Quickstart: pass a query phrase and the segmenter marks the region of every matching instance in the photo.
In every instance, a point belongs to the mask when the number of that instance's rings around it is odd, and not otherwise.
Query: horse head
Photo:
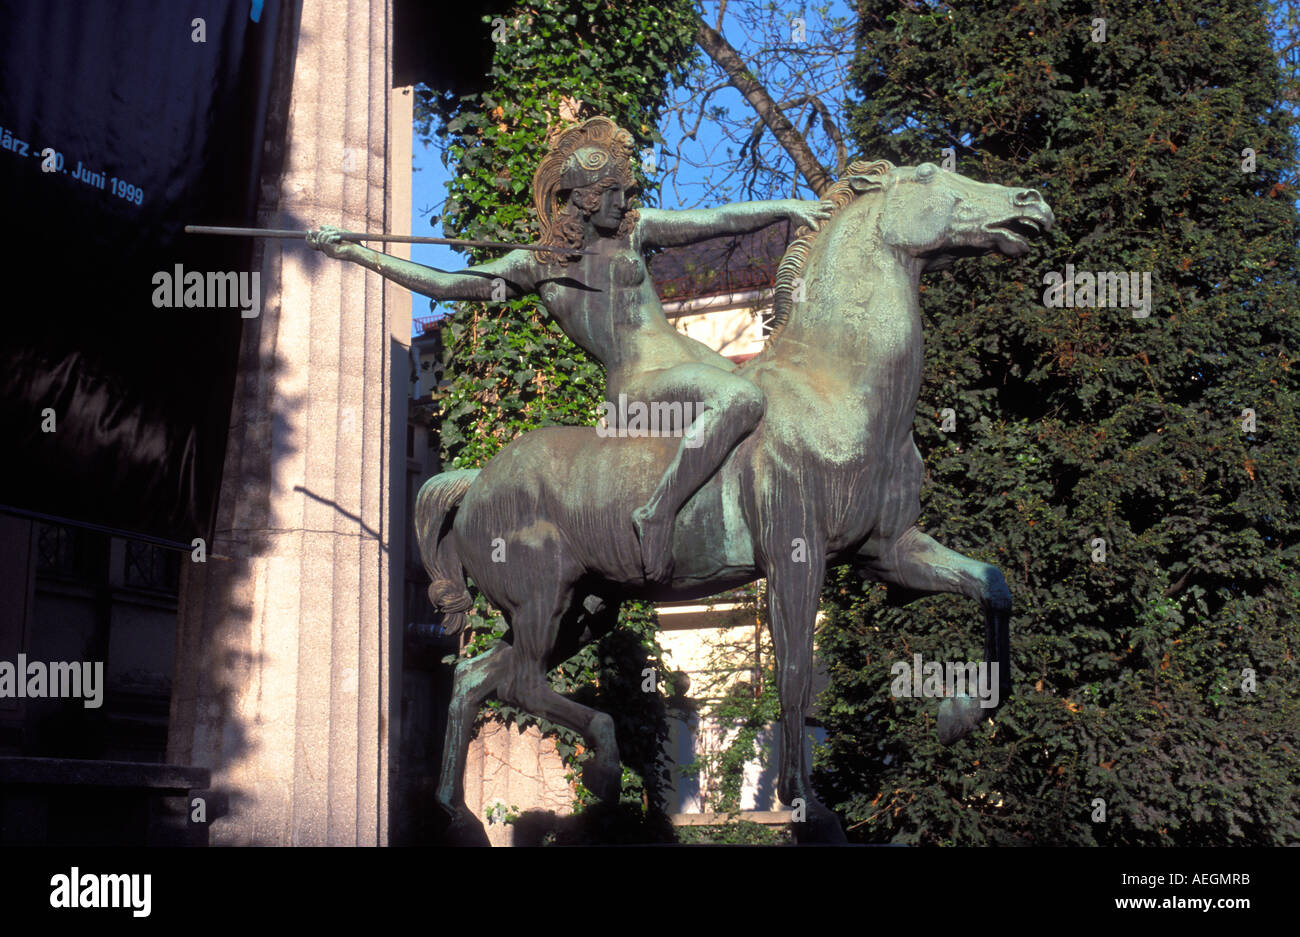
[[[834,206],[831,219],[817,231],[802,229],[784,254],[776,277],[771,325],[773,345],[789,320],[800,318],[823,335],[841,317],[840,306],[828,295],[817,296],[817,269],[841,268],[832,275],[848,281],[870,279],[886,268],[902,273],[918,266],[921,272],[944,269],[957,257],[997,252],[1010,257],[1024,256],[1031,249],[1028,240],[1053,228],[1055,215],[1037,190],[979,182],[927,162],[914,167],[898,167],[886,160],[852,162],[845,175],[822,196]],[[807,284],[810,304],[795,315],[803,283]]]
[[[944,269],[957,257],[978,255],[996,251],[1008,257],[1021,257],[1031,249],[1027,239],[1046,233],[1054,224],[1054,214],[1037,190],[979,182],[927,162],[914,167],[899,167],[885,174],[879,181],[883,202],[877,215],[882,243],[894,250],[925,261],[924,270]]]

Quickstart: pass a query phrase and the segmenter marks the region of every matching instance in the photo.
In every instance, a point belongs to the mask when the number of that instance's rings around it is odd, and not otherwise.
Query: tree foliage
[[[1260,4],[1243,0],[1180,2],[1048,0],[1029,4],[965,6],[862,0],[852,133],[862,153],[912,166],[954,150],[957,171],[979,180],[1038,187],[1056,213],[1057,227],[1026,259],[972,258],[922,282],[927,362],[915,432],[927,469],[921,527],[941,542],[1002,569],[1012,589],[1015,695],[993,724],[947,750],[934,739],[934,704],[889,697],[890,664],[919,652],[929,661],[979,659],[983,625],[971,601],[947,595],[889,608],[884,590],[840,575],[826,590],[828,618],[820,646],[833,680],[824,704],[829,739],[817,780],[863,841],[1150,845],[1300,842],[1300,692],[1296,656],[1300,649],[1300,457],[1297,254],[1294,115],[1281,106],[1283,81]],[[1049,308],[1044,304],[1044,273],[1078,271],[1151,271],[1154,295],[1148,319],[1121,308]],[[956,410],[957,431],[939,432],[939,411]],[[1105,20],[1105,41],[1094,41],[1098,17]],[[1093,561],[1097,538],[1104,540],[1104,562]]]

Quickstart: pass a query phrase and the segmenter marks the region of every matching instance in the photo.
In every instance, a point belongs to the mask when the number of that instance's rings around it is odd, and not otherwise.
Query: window
[[[129,587],[176,593],[179,589],[179,569],[180,555],[177,551],[134,540],[125,540],[123,583]]]

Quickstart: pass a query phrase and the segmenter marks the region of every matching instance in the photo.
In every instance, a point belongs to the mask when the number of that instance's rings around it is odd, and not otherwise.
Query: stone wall
[[[524,730],[491,720],[481,730],[470,746],[465,773],[466,804],[475,817],[485,818],[489,809],[498,803],[508,810],[550,812],[560,817],[571,814],[575,791],[574,786],[565,779],[566,770],[553,740],[544,738],[534,726]],[[493,846],[513,845],[512,825],[485,819],[484,824]]]
[[[265,292],[262,315],[245,324],[216,528],[207,563],[184,565],[168,760],[211,769],[213,787],[227,805],[211,822],[213,844],[387,844],[389,822],[389,766],[396,730],[392,674],[401,673],[401,615],[395,614],[394,577],[400,584],[405,522],[404,472],[394,473],[394,445],[404,452],[410,299],[394,303],[381,278],[290,241],[260,241],[257,256]],[[281,38],[258,220],[260,226],[303,229],[327,223],[353,230],[394,230],[390,198],[391,10],[390,0],[334,0],[301,5],[301,20]]]

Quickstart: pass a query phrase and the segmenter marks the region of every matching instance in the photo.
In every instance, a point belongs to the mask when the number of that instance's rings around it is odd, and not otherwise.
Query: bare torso
[[[584,255],[566,265],[536,265],[537,291],[547,310],[572,340],[604,365],[608,375],[608,395],[612,397],[634,385],[639,375],[684,364],[705,364],[729,373],[735,370],[735,365],[712,349],[676,330],[668,321],[641,254],[629,244],[604,237],[590,246],[597,254]]]

